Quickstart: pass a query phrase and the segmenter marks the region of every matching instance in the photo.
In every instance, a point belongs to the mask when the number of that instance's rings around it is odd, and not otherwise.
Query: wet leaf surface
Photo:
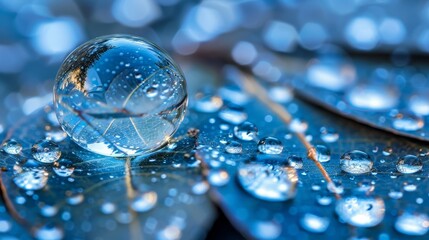
[[[179,239],[199,239],[205,236],[215,217],[215,211],[204,191],[194,191],[192,186],[203,183],[201,169],[194,158],[190,155],[195,146],[196,138],[187,136],[186,132],[189,125],[184,123],[177,134],[177,142],[153,154],[132,159],[115,159],[91,153],[77,146],[68,138],[58,143],[62,152],[62,159],[71,160],[72,164],[63,164],[71,173],[64,171],[57,174],[54,170],[56,164],[43,164],[31,160],[31,145],[45,137],[45,133],[56,127],[49,120],[49,107],[30,116],[10,131],[12,137],[23,145],[22,154],[14,156],[0,151],[1,166],[5,169],[2,173],[3,187],[2,191],[3,201],[0,209],[2,213],[0,232],[0,236],[24,239],[31,236],[42,239],[74,238],[97,239]],[[30,186],[15,184],[17,177],[25,178],[21,173],[33,169],[44,170],[47,180],[46,186],[39,190],[26,190]],[[61,163],[57,168],[61,168]]]
[[[227,216],[246,237],[260,239],[346,239],[353,237],[375,239],[387,237],[391,239],[401,239],[409,236],[401,234],[394,225],[399,215],[408,211],[427,213],[429,209],[425,203],[428,199],[427,194],[429,188],[427,175],[428,153],[428,145],[424,142],[404,138],[366,126],[330,113],[301,100],[294,99],[281,105],[296,118],[307,124],[306,139],[314,145],[325,146],[331,151],[330,160],[322,164],[334,182],[341,199],[347,199],[352,196],[368,197],[372,199],[382,199],[385,208],[384,217],[380,217],[384,212],[375,209],[380,201],[366,205],[369,215],[357,221],[380,220],[381,223],[373,227],[354,227],[341,220],[335,210],[337,200],[334,194],[328,191],[326,181],[313,162],[307,158],[307,150],[283,121],[260,102],[252,98],[243,108],[251,122],[258,128],[258,137],[252,141],[244,141],[234,136],[234,125],[227,123],[219,118],[217,113],[208,113],[200,117],[198,127],[201,131],[196,156],[204,162],[206,167],[205,173],[212,185],[210,193],[212,197],[224,211]],[[298,180],[296,196],[293,200],[279,201],[268,201],[251,189],[245,190],[239,179],[239,166],[245,162],[261,163],[278,162],[288,165],[286,160],[293,155],[303,158],[303,169],[297,169]],[[340,158],[346,151],[359,150],[367,152],[373,162],[372,171],[361,174],[352,174],[342,171],[340,167]],[[423,170],[412,174],[399,173],[396,166],[399,157],[409,154],[416,155],[423,161]],[[257,150],[258,139],[270,136],[280,140],[285,147],[280,155],[263,154]],[[242,144],[242,154],[232,154],[224,151],[230,141],[236,141]],[[329,132],[338,134],[338,140],[328,141],[325,135],[327,128]],[[265,193],[277,186],[275,184],[267,186]],[[263,178],[265,170],[261,170],[258,176]],[[232,104],[226,100],[225,105]]]

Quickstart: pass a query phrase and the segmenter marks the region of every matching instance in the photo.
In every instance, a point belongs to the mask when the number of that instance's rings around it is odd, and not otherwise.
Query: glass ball
[[[186,82],[181,70],[168,55],[165,51],[154,44],[141,38],[124,35],[111,35],[96,38],[85,43],[73,51],[64,61],[56,77],[54,88],[54,104],[58,120],[65,132],[80,146],[90,151],[103,155],[117,157],[137,156],[154,151],[164,146],[175,132],[182,121],[187,107],[187,99]]]

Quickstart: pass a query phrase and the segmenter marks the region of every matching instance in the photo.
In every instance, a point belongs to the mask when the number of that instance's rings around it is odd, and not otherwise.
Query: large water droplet
[[[131,203],[131,207],[134,211],[139,212],[146,212],[154,208],[157,202],[157,193],[153,191],[150,191],[146,192],[139,194],[135,197],[134,198]]]
[[[425,235],[428,231],[429,229],[429,218],[427,214],[415,212],[406,211],[401,215],[399,216],[395,222],[395,229],[400,233],[412,236],[421,236]]]
[[[372,168],[373,164],[373,162],[368,154],[362,151],[357,150],[353,150],[343,154],[340,159],[340,164],[341,170],[342,170],[348,173],[355,174],[361,174],[370,172]]]
[[[351,196],[349,197],[343,198],[337,201],[336,208],[335,207],[336,212],[343,221],[353,226],[358,227],[373,227],[379,224],[383,220],[385,212],[385,206],[384,202],[382,198],[365,196]]]
[[[9,154],[16,155],[20,154],[22,150],[22,145],[17,141],[13,139],[10,139],[3,143],[2,148],[5,152]]]
[[[283,145],[281,141],[276,138],[272,137],[265,137],[260,140],[258,144],[258,149],[261,153],[270,154],[279,154],[281,153],[283,149]]]
[[[60,160],[54,163],[53,165],[53,169],[56,174],[61,177],[69,177],[73,173],[75,168],[72,161],[71,161],[67,159],[60,159]]]
[[[414,155],[405,155],[407,156],[400,157],[396,165],[397,170],[402,173],[406,174],[410,174],[415,173],[423,169],[423,164],[422,160],[418,157]]]
[[[272,201],[284,201],[295,197],[298,178],[296,170],[292,167],[286,166],[279,162],[262,162],[252,161],[248,162],[240,163],[238,170],[238,180],[242,187],[249,193],[255,197],[263,200]]]
[[[393,117],[392,124],[393,128],[394,128],[401,131],[415,131],[419,130],[424,127],[424,122],[422,118],[415,115],[409,114],[402,114],[400,113]]]
[[[61,152],[57,144],[49,140],[41,140],[32,146],[32,153],[34,158],[39,161],[43,163],[52,163],[56,161],[60,158],[61,154]]]
[[[306,213],[301,217],[300,222],[301,227],[307,231],[315,233],[321,233],[326,231],[329,226],[330,222],[329,218],[327,217],[320,216],[312,213]]]
[[[256,139],[256,138],[258,134],[258,130],[256,126],[253,123],[249,122],[244,122],[238,126],[234,127],[234,135],[238,138],[245,141],[250,141]]]

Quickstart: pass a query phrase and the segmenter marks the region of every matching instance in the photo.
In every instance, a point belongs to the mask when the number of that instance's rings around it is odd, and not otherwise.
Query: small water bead
[[[337,180],[333,180],[335,181],[329,182],[327,184],[327,190],[332,193],[338,194],[342,194],[344,191],[344,186],[343,186],[341,181]]]
[[[340,159],[340,166],[342,171],[353,174],[362,174],[370,172],[372,168],[373,164],[373,162],[368,154],[362,151],[358,150],[353,150],[343,154]]]
[[[49,173],[44,170],[35,168],[23,168],[20,172],[15,175],[13,179],[14,183],[20,188],[26,190],[39,190],[46,186],[48,179],[48,174]]]
[[[289,88],[285,86],[274,86],[269,89],[269,97],[274,101],[280,103],[286,103],[290,102],[293,98],[293,91]]]
[[[303,133],[304,132],[308,129],[308,123],[299,119],[293,119],[289,125],[289,127],[290,131],[295,132]]]
[[[157,202],[158,198],[158,196],[156,192],[152,191],[148,191],[143,193],[139,194],[135,197],[133,199],[131,203],[131,207],[134,211],[139,212],[146,212],[154,208]]]
[[[60,160],[54,163],[53,165],[53,169],[56,174],[61,177],[68,177],[72,175],[74,171],[75,167],[74,168],[73,162],[67,159],[60,159]]]
[[[231,124],[236,125],[240,124],[247,120],[248,117],[246,112],[242,109],[238,107],[229,107],[221,110],[218,115],[220,119],[221,118],[224,121]]]
[[[405,155],[407,156],[400,157],[396,165],[397,170],[402,173],[406,174],[410,174],[415,173],[422,170],[423,166],[423,164],[422,160],[418,157],[414,155]]]
[[[103,155],[116,157],[135,156],[154,151],[166,145],[182,121],[187,107],[186,81],[181,71],[167,53],[155,45],[141,38],[123,35],[113,35],[96,38],[82,45],[75,50],[66,58],[57,75],[54,87],[54,104],[59,123],[65,132],[80,146],[90,151]]]
[[[35,230],[34,235],[34,236],[36,239],[45,240],[58,240],[63,239],[64,235],[64,231],[60,228],[56,226],[52,225],[45,225]]]
[[[47,217],[51,217],[55,216],[58,212],[58,207],[49,205],[44,205],[40,208],[40,212],[42,216]]]
[[[45,163],[52,163],[56,161],[60,158],[61,154],[61,152],[57,144],[49,140],[41,140],[32,146],[32,153],[34,158],[40,162]]]
[[[375,84],[360,84],[352,88],[347,92],[345,96],[347,101],[353,106],[359,108],[372,111],[389,109],[394,107],[398,104],[399,98],[398,92],[394,89],[387,85]]]
[[[209,184],[205,181],[200,181],[193,184],[192,189],[192,193],[196,195],[202,195],[206,193],[209,189],[210,188]]]
[[[394,190],[390,190],[388,194],[389,197],[393,199],[401,199],[403,197],[403,193],[402,191]]]
[[[197,93],[195,97],[194,105],[194,109],[200,112],[209,113],[218,112],[223,105],[223,101],[219,96],[208,93]]]
[[[79,192],[67,191],[66,194],[67,197],[66,202],[71,205],[77,205],[81,204],[84,200],[85,198],[83,194]]]
[[[411,111],[415,113],[417,115],[424,116],[429,115],[429,96],[426,92],[424,93],[420,93],[412,96],[409,101],[408,104],[409,107]]]
[[[300,224],[303,229],[309,232],[316,233],[322,233],[326,231],[329,226],[330,222],[329,218],[327,217],[320,216],[312,213],[306,213],[301,217],[300,222]]]
[[[2,147],[3,151],[4,151],[9,154],[13,155],[17,155],[21,153],[23,147],[22,146],[19,142],[13,139],[10,139],[3,143]]]
[[[369,180],[365,179],[363,180],[358,183],[358,187],[357,190],[361,192],[369,193],[374,191],[375,187],[375,184]]]
[[[402,114],[400,113],[395,116],[394,116],[392,121],[392,125],[396,130],[405,131],[416,131],[422,129],[424,126],[424,122],[422,118],[418,116],[409,114]]]
[[[302,157],[297,157],[299,156],[291,155],[293,156],[289,156],[287,160],[288,160],[288,164],[292,167],[294,167],[296,169],[302,169],[303,167],[303,161]]]
[[[213,169],[209,171],[208,178],[209,183],[214,186],[219,187],[226,185],[229,182],[230,178],[230,177],[227,171],[219,169]]]
[[[327,143],[331,143],[336,142],[339,138],[339,134],[335,130],[330,128],[322,127],[320,130],[321,134],[320,137],[323,141]]]
[[[116,206],[114,203],[110,202],[105,202],[101,205],[100,210],[103,214],[104,214],[108,215],[113,213],[115,212],[117,207]]]
[[[319,162],[327,162],[331,160],[331,153],[328,147],[324,145],[316,145],[315,147],[316,153],[316,157]]]
[[[417,190],[417,185],[416,185],[411,182],[412,183],[408,182],[404,182],[403,189],[408,192],[413,192]]]
[[[406,211],[401,215],[399,216],[395,222],[395,229],[399,232],[406,235],[413,236],[422,236],[426,234],[428,232],[429,228],[429,218],[427,214],[422,213],[407,211]]]
[[[323,194],[319,194],[316,198],[318,204],[323,206],[327,206],[331,204],[333,200],[333,197],[332,199],[331,194],[325,193]]]
[[[237,154],[242,153],[242,144],[238,142],[234,141],[230,141],[230,143],[229,141],[225,147],[225,151],[228,153],[233,154]]]
[[[336,212],[341,219],[345,222],[353,226],[358,227],[373,227],[379,224],[384,219],[385,209],[385,205],[383,199],[378,197],[362,196],[351,196],[338,200],[335,208]]]
[[[238,180],[243,189],[256,198],[268,201],[285,201],[294,198],[296,194],[296,185],[298,181],[297,171],[292,167],[286,166],[280,162],[266,162],[252,161],[241,163],[238,167]]]
[[[383,149],[382,154],[385,156],[390,156],[393,152],[393,148],[391,147],[387,147]]]
[[[276,138],[272,137],[264,137],[266,138],[262,138],[258,143],[258,148],[259,152],[267,154],[280,154],[283,150],[283,145],[281,141]]]
[[[249,122],[246,121],[239,125],[234,127],[234,135],[239,139],[246,141],[251,141],[257,138],[258,133],[258,129],[257,128],[253,123]]]

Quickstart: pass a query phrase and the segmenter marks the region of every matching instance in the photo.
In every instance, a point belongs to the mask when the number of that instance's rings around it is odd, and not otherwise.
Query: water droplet
[[[4,233],[10,231],[11,227],[12,229],[12,224],[8,221],[3,219],[0,219],[0,233]]]
[[[66,194],[67,197],[66,202],[71,205],[78,205],[84,201],[84,195],[82,193],[70,191],[67,191]]]
[[[234,129],[234,135],[239,139],[246,141],[250,141],[255,140],[258,134],[258,130],[256,126],[253,123],[249,122],[244,122],[238,126],[235,126]]]
[[[287,87],[283,86],[274,86],[276,87],[271,87],[269,90],[269,97],[274,101],[280,103],[285,103],[290,102],[293,98],[293,93],[291,89]]]
[[[75,168],[72,161],[71,161],[67,159],[60,159],[60,160],[54,163],[53,165],[53,169],[56,174],[61,177],[69,177],[73,173]]]
[[[422,93],[414,95],[411,97],[408,103],[410,110],[416,114],[417,115],[424,116],[429,115],[429,95],[425,92],[426,93]]]
[[[147,88],[145,93],[148,98],[153,98],[157,96],[158,94],[158,89],[154,87],[150,87],[148,88]]]
[[[407,156],[400,157],[398,160],[396,167],[399,172],[406,174],[410,174],[415,173],[423,169],[423,164],[422,160],[418,157],[414,155],[405,155]]]
[[[330,222],[329,218],[327,217],[320,216],[312,213],[304,213],[300,220],[300,224],[302,228],[309,232],[316,233],[322,233],[326,231],[329,226]]]
[[[294,132],[298,132],[302,133],[306,131],[308,128],[308,123],[300,120],[301,119],[293,119],[289,125],[289,127],[290,131]]]
[[[225,147],[225,151],[228,153],[233,154],[238,154],[242,152],[242,144],[238,142],[234,141],[230,141],[230,143],[229,141]]]
[[[385,212],[385,205],[383,199],[378,197],[360,196],[351,196],[349,197],[343,198],[337,201],[336,208],[335,207],[336,212],[343,221],[353,226],[358,227],[373,227],[379,224],[383,220]]]
[[[373,164],[373,162],[368,154],[362,151],[357,150],[353,150],[343,154],[340,159],[340,164],[341,170],[348,173],[355,174],[361,174],[370,172],[372,168]]]
[[[403,197],[403,193],[400,191],[394,190],[390,190],[388,194],[389,197],[393,199],[399,199]]]
[[[110,202],[105,202],[101,205],[100,210],[103,214],[104,214],[108,215],[114,213],[116,210],[116,205],[114,203]]]
[[[406,235],[415,236],[422,236],[426,234],[428,232],[429,228],[429,218],[427,214],[422,213],[407,211],[406,211],[401,215],[399,216],[395,222],[395,229],[399,232]]]
[[[281,153],[283,149],[283,145],[279,139],[272,137],[264,137],[266,138],[262,138],[258,143],[258,149],[261,153],[270,154],[279,154]]]
[[[298,157],[298,156],[293,155],[288,157],[288,163],[290,166],[295,168],[296,169],[302,169],[303,167],[303,161],[302,157]]]
[[[285,201],[294,198],[296,193],[296,186],[298,179],[296,170],[292,167],[286,166],[280,162],[269,162],[271,161],[261,162],[252,161],[248,162],[240,163],[238,170],[238,180],[242,187],[250,194],[257,198],[268,201]]]
[[[424,123],[423,119],[415,115],[407,114],[400,114],[400,113],[393,117],[392,124],[393,128],[397,130],[404,131],[416,131],[422,129],[424,125]]]
[[[385,156],[390,156],[393,152],[393,148],[391,147],[387,147],[383,149],[382,154]]]
[[[173,134],[182,122],[187,105],[186,81],[181,71],[168,55],[168,54],[150,42],[137,37],[121,35],[97,37],[78,47],[66,58],[58,73],[54,87],[54,103],[59,123],[64,130],[79,146],[98,154],[115,157],[137,156],[154,151],[167,144]]]
[[[45,225],[35,230],[34,235],[36,239],[45,240],[58,240],[63,239],[64,235],[64,231],[60,228],[54,225]]]
[[[51,140],[58,143],[59,142],[63,141],[67,136],[67,135],[62,129],[58,128],[54,128],[45,132],[45,136],[47,140]]]
[[[208,94],[201,93],[197,93],[195,97],[194,105],[194,109],[200,112],[209,113],[217,112],[223,105],[223,101],[222,100],[219,96],[207,93]]]
[[[181,239],[182,233],[182,231],[180,227],[176,225],[172,224],[171,224],[167,226],[160,231],[159,231],[157,235],[157,239],[162,240],[177,240]]]
[[[132,201],[131,203],[131,207],[134,211],[139,212],[146,212],[150,210],[156,206],[157,200],[158,197],[156,192],[152,191],[148,191],[137,195]]]
[[[353,106],[359,108],[369,110],[381,110],[390,109],[394,107],[398,104],[399,96],[396,90],[392,88],[387,85],[375,84],[362,84],[354,87],[346,93],[346,98],[349,103]]]
[[[40,212],[42,216],[47,217],[51,217],[55,216],[58,212],[58,207],[49,205],[44,205],[40,208]]]
[[[238,107],[229,107],[222,109],[219,113],[219,118],[220,118],[226,122],[236,125],[243,123],[247,118],[248,117],[246,112],[244,112],[244,110]]]
[[[316,153],[316,157],[319,162],[326,162],[330,161],[331,157],[331,153],[329,149],[329,148],[324,145],[316,145],[315,147]]]
[[[5,152],[9,154],[16,155],[20,154],[22,150],[22,145],[20,143],[13,139],[10,139],[3,143],[2,148]]]
[[[319,204],[323,206],[327,206],[331,204],[333,200],[333,198],[329,195],[327,194],[329,193],[325,193],[323,194],[319,194],[316,199],[318,204]]]
[[[331,181],[333,182],[328,182],[327,184],[327,188],[329,192],[338,194],[342,194],[344,191],[344,187],[341,182],[342,181],[336,180]]]
[[[411,182],[404,182],[404,184],[403,189],[408,192],[413,192],[417,190],[417,185],[416,185]]]
[[[214,186],[219,187],[226,185],[229,182],[230,178],[230,177],[227,171],[218,169],[211,169],[208,175],[208,180],[210,184]]]
[[[361,192],[368,193],[373,192],[375,188],[375,184],[374,184],[369,180],[365,179],[363,180],[358,183],[358,187],[357,190]]]
[[[192,187],[192,193],[196,195],[202,195],[206,193],[209,189],[210,186],[209,185],[206,181],[198,181],[200,182],[196,182]]]
[[[22,169],[22,171],[16,174],[13,179],[14,183],[20,188],[24,189],[25,190],[37,190],[41,189],[47,184],[48,178],[48,174],[45,170],[33,168],[28,168],[30,169]]]
[[[32,146],[32,153],[34,158],[39,161],[43,163],[52,163],[56,161],[60,158],[61,154],[61,152],[57,144],[51,141],[47,140],[41,140]]]
[[[339,135],[335,130],[330,128],[322,127],[320,130],[321,134],[320,137],[323,141],[327,143],[331,143],[335,142],[339,139]]]

